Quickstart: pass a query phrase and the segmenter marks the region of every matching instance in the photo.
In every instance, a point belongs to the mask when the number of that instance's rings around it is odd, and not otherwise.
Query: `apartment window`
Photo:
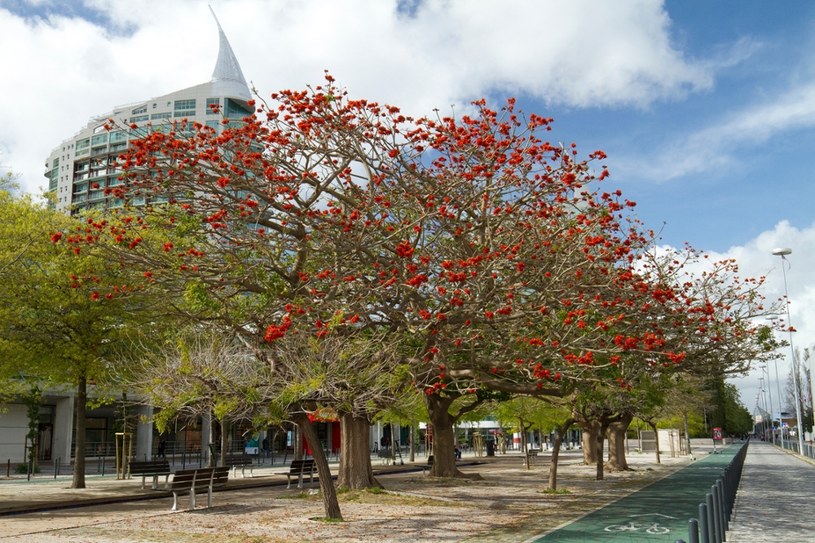
[[[145,121],[149,120],[150,115],[137,115],[139,116],[130,117],[130,123],[136,123]]]
[[[172,117],[172,113],[168,112],[163,112],[165,113],[155,113],[150,116],[151,120],[168,119]]]
[[[126,133],[122,131],[116,131],[110,133],[110,143],[116,143],[126,141],[127,137]]]
[[[216,108],[215,112],[211,106],[220,106],[220,98],[207,98],[206,103],[206,114],[208,115],[219,114],[220,112]]]
[[[90,145],[90,140],[86,138],[77,142],[76,143],[76,149],[78,153],[81,150],[87,149]]]
[[[187,99],[185,100],[176,100],[174,103],[174,110],[182,110],[195,109],[196,105],[196,99]]]
[[[131,113],[134,115],[138,115],[141,114],[146,113],[147,109],[146,105],[141,107],[136,109],[133,109]]]

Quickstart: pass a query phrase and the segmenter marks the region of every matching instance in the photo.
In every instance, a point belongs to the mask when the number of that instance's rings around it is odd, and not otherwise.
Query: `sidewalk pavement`
[[[779,543],[796,543],[815,540],[815,529],[813,523],[815,514],[815,463],[770,444],[756,441],[751,443],[745,461],[744,469],[727,538],[729,543],[762,543],[768,541]]]

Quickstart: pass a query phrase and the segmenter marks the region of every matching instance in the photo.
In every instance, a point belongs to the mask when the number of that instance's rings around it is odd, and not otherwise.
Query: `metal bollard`
[[[722,522],[721,499],[718,486],[714,484],[711,487],[711,494],[713,498],[714,527],[715,535],[715,543],[722,543]]]
[[[689,535],[689,543],[699,543],[699,523],[697,519],[691,518],[688,523],[689,523],[688,531]]]
[[[709,493],[706,496],[707,522],[708,543],[718,543],[717,538],[715,527],[714,506],[713,494]]]
[[[710,539],[707,504],[703,503],[699,503],[699,533],[700,543],[710,543]]]
[[[727,501],[728,503],[725,492],[724,482],[721,478],[716,483],[719,491],[721,506],[722,534],[722,540],[725,541],[726,539],[726,533],[729,528],[729,515]]]

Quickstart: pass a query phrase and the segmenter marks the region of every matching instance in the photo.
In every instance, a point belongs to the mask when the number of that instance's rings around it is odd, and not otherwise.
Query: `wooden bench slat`
[[[169,464],[166,460],[158,461],[141,461],[131,460],[128,465],[130,475],[142,475],[142,488],[145,488],[145,478],[150,475],[153,479],[152,489],[157,489],[159,476],[165,476],[165,489],[170,475],[172,473]]]
[[[287,489],[290,488],[292,477],[297,477],[298,481],[298,488],[302,488],[304,476],[308,476],[311,484],[313,484],[316,470],[316,465],[313,458],[305,459],[293,460],[289,468],[289,472],[280,472],[280,474],[287,476]]]
[[[230,468],[225,467],[203,468],[187,470],[179,470],[174,476],[169,488],[173,493],[174,499],[172,511],[177,511],[178,493],[185,491],[190,491],[190,509],[195,509],[195,496],[196,492],[203,491],[207,491],[207,507],[211,507],[212,490],[227,485]]]
[[[253,476],[253,458],[245,454],[228,454],[225,459],[225,466],[233,469],[233,476],[236,476],[237,468],[240,466],[242,477],[245,477],[245,470],[248,466],[250,470],[250,476]]]

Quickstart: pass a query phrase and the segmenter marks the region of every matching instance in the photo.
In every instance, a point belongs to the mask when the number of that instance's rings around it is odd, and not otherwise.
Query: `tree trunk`
[[[409,462],[412,463],[415,461],[415,454],[416,450],[415,441],[415,430],[413,420],[409,424]]]
[[[221,444],[220,442],[220,456],[219,460],[220,466],[225,466],[228,446],[228,436],[229,426],[227,421],[223,417],[220,421]]]
[[[584,421],[581,425],[582,429],[582,433],[581,437],[584,462],[587,465],[592,465],[596,464],[598,456],[602,457],[602,450],[601,448],[599,454],[597,448],[598,438],[598,434],[600,431],[600,422],[596,421]]]
[[[524,424],[523,418],[519,418],[519,425],[521,436],[521,451],[524,456],[524,462],[527,470],[531,469],[529,460],[526,431]]]
[[[688,415],[686,411],[683,415],[684,423],[684,427],[686,442],[686,450],[687,448],[686,454],[693,459],[693,454],[692,454],[688,423]]]
[[[376,487],[381,488],[381,484],[373,477],[369,442],[370,438],[370,422],[364,418],[355,417],[351,414],[345,413],[340,416],[341,434],[342,440],[340,454],[339,472],[337,486],[341,488],[360,489]]]
[[[604,479],[604,461],[603,457],[604,443],[604,431],[600,431],[596,433],[596,449],[597,453],[596,462],[596,480],[600,481]]]
[[[574,422],[574,419],[569,418],[559,427],[553,444],[553,448],[549,473],[549,480],[548,482],[550,490],[557,490],[557,472],[560,448],[561,448],[563,437]]]
[[[294,450],[293,453],[293,458],[297,460],[301,460],[305,458],[303,443],[303,434],[298,424],[293,427],[294,434],[293,445]]]
[[[434,462],[429,474],[435,477],[462,477],[463,475],[457,468],[455,462],[453,417],[448,413],[454,398],[442,397],[436,394],[426,395],[429,418],[433,429],[433,448]]]
[[[83,371],[78,377],[76,402],[75,407],[75,432],[74,467],[71,488],[78,489],[86,488],[85,477],[86,420],[87,400],[87,378]],[[126,457],[125,462],[130,461]]]
[[[317,469],[320,486],[322,493],[326,518],[334,520],[342,520],[341,511],[339,505],[336,490],[331,475],[329,465],[316,431],[308,416],[304,414],[300,414],[295,417],[295,421],[301,430],[306,442],[311,450]]]
[[[655,443],[656,463],[661,464],[660,450],[659,445],[659,440],[658,431],[656,423],[649,421],[645,421],[652,429],[654,433],[655,437]]]
[[[627,414],[623,414],[619,420],[609,424],[607,434],[609,447],[608,458],[605,468],[614,471],[624,471],[629,469],[626,458],[625,449],[625,438],[627,430],[633,419],[633,415]]]

